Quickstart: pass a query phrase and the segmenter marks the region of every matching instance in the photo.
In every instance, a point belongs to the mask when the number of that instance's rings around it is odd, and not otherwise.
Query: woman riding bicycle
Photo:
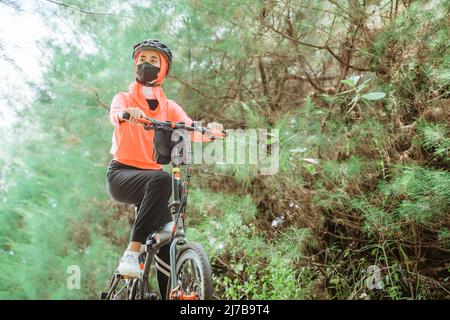
[[[136,218],[132,227],[131,240],[121,259],[117,270],[120,275],[138,279],[141,275],[138,259],[140,250],[150,233],[172,221],[172,216],[168,207],[168,202],[172,192],[171,177],[155,160],[153,145],[153,130],[144,130],[143,126],[138,125],[138,119],[145,116],[162,121],[183,122],[190,126],[193,122],[179,105],[171,100],[167,99],[161,86],[169,73],[172,62],[172,54],[169,48],[158,40],[145,40],[133,45],[133,51],[134,69],[136,80],[129,85],[129,92],[119,92],[113,99],[110,110],[110,119],[114,126],[111,151],[113,158],[107,170],[107,186],[110,196],[116,201],[136,205],[138,209]],[[169,281],[170,264],[169,253],[170,243],[160,248],[156,256],[157,275],[160,292],[165,292]],[[222,130],[222,124],[211,122],[207,127],[213,130]],[[121,119],[122,112],[127,112],[130,116],[127,121]],[[201,141],[209,141],[207,138]]]

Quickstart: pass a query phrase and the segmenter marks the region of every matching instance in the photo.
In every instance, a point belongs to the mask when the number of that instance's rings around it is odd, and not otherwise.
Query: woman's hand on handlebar
[[[220,123],[214,122],[210,122],[212,123],[208,123],[207,128],[208,129],[212,131],[215,131],[222,132],[223,130],[224,129],[222,124]]]
[[[123,112],[125,112],[129,114],[130,115],[128,121],[133,124],[139,124],[138,119],[146,116],[142,110],[136,107],[132,107],[134,108],[128,108],[123,110]]]

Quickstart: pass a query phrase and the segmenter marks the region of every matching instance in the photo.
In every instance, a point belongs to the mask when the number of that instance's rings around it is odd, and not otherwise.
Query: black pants
[[[132,227],[131,241],[136,241],[141,243],[145,243],[147,238],[151,233],[172,220],[172,216],[168,207],[168,203],[172,190],[171,177],[167,172],[160,170],[150,170],[142,169],[126,165],[112,160],[107,171],[107,186],[109,194],[114,200],[124,203],[133,204],[139,207],[135,221]],[[169,252],[170,242],[159,249],[156,254],[157,274],[159,288],[163,300],[167,292],[170,271],[169,267],[170,263]]]

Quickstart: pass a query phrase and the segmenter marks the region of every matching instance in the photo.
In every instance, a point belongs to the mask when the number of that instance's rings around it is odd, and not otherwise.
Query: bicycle
[[[159,298],[174,300],[211,300],[213,295],[211,268],[208,257],[201,244],[188,241],[185,235],[184,223],[186,218],[186,208],[191,172],[188,159],[183,163],[177,164],[172,161],[172,200],[168,205],[174,220],[151,234],[147,239],[145,245],[142,245],[139,258],[140,266],[143,271],[142,278],[127,278],[119,274],[117,270],[113,273],[108,290],[101,293],[100,298],[104,300],[158,300],[158,294],[149,291],[150,268],[155,254],[159,248],[171,241],[170,250],[170,284],[165,296]],[[209,133],[213,139],[217,137],[224,137],[225,132],[218,133],[201,127],[187,126],[183,123],[179,123],[167,121],[160,121],[146,117],[138,119],[146,130],[157,129],[172,131],[181,129],[191,132]],[[179,165],[186,165],[186,179],[183,181]],[[126,121],[131,116],[124,111],[120,117]],[[136,214],[139,208],[135,206]]]

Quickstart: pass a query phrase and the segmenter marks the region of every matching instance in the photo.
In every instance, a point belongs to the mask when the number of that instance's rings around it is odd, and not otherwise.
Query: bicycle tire
[[[138,279],[135,279],[133,282],[132,286],[131,284],[130,300],[144,300],[144,290],[143,281]]]
[[[192,291],[192,287],[188,284],[182,282],[186,279],[180,279],[180,274],[182,270],[186,265],[187,261],[192,261],[195,265],[196,272],[200,279],[200,283],[197,283],[196,289],[200,289],[199,295],[201,300],[211,300],[213,297],[213,284],[211,268],[208,256],[201,245],[198,243],[188,243],[181,247],[177,255],[176,264],[177,278],[177,282],[182,290],[186,293],[191,293],[188,291]]]

